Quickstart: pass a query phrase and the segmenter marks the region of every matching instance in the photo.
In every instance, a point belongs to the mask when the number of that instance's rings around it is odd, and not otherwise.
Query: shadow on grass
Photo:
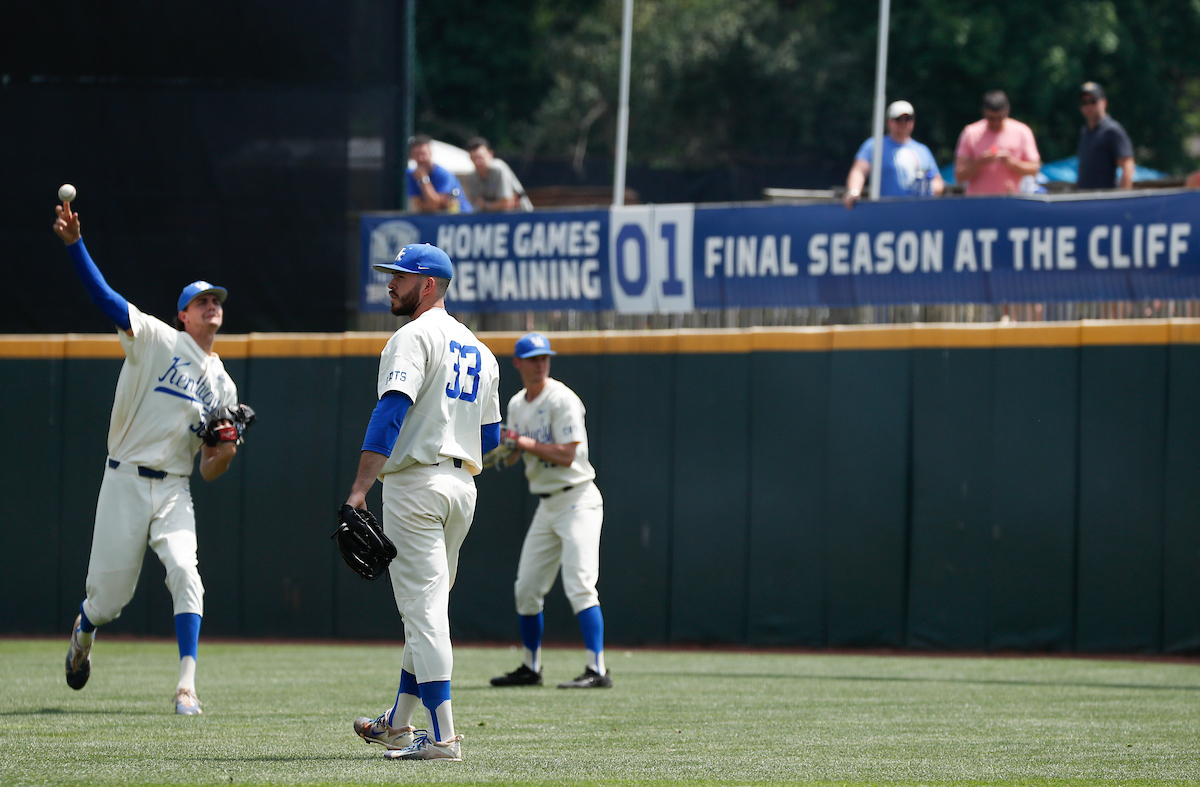
[[[216,765],[235,765],[239,763],[279,763],[320,761],[329,762],[347,762],[364,761],[370,759],[383,759],[380,752],[373,756],[353,755],[327,755],[300,753],[293,755],[277,755],[250,757],[192,757],[187,759],[191,761],[209,763]]]
[[[714,678],[732,680],[750,679],[755,680],[772,679],[793,680],[916,683],[940,683],[970,685],[989,685],[1043,687],[1058,687],[1163,691],[1181,691],[1200,692],[1200,685],[1153,685],[1060,681],[1044,681],[997,679],[937,678],[924,677],[882,676],[817,675],[768,673],[707,673],[673,671],[669,672],[640,672],[636,674],[649,676]]]
[[[86,708],[81,709],[69,708],[45,707],[41,708],[16,709],[0,711],[0,717],[15,716],[27,716],[88,715],[119,715],[123,716],[136,715],[146,715],[147,711],[132,709],[108,709]]]

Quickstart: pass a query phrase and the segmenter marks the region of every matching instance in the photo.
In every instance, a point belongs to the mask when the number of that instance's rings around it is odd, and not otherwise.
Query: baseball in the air
[[[67,183],[59,187],[58,194],[60,201],[66,202],[70,202],[75,199],[77,192],[75,187],[71,184]]]

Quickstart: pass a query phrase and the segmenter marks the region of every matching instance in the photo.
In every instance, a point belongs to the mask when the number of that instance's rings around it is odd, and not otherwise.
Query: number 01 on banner
[[[695,303],[692,282],[693,254],[693,204],[612,208],[610,222],[610,274],[614,308],[621,313],[680,313],[694,311]]]

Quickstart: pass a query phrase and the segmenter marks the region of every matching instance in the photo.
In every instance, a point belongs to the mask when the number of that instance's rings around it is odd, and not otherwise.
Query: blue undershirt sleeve
[[[412,404],[412,400],[405,394],[397,391],[388,391],[378,402],[373,412],[367,428],[362,450],[375,452],[390,457],[406,414]]]
[[[486,424],[481,427],[481,448],[483,455],[487,453],[498,446],[500,441],[500,421],[492,424]]]
[[[121,329],[129,330],[131,326],[128,301],[111,289],[86,250],[84,243],[81,239],[67,247],[77,273],[94,303]]]

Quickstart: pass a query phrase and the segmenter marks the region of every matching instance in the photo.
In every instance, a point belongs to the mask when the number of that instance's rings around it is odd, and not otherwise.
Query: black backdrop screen
[[[181,287],[200,277],[229,288],[225,331],[333,331],[346,329],[348,237],[357,211],[397,208],[395,141],[403,54],[402,3],[368,0],[347,3],[259,2],[236,3],[70,2],[41,7],[0,34],[0,258],[6,286],[0,289],[0,333],[106,332],[112,326],[88,300],[52,227],[58,184],[74,182],[85,243],[112,287],[142,310],[170,320]]]

